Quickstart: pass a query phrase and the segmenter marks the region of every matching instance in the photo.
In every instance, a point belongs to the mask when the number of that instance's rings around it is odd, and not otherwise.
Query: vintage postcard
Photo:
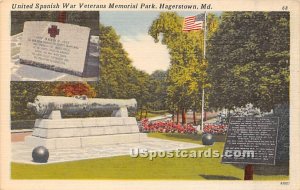
[[[8,1],[4,0],[0,3],[1,13],[1,59],[0,118],[1,124],[0,189],[202,189],[279,189],[300,190],[299,176],[300,143],[299,114],[300,105],[299,22],[299,1],[232,1],[226,0],[203,2],[191,0],[181,2],[171,0],[96,1]]]

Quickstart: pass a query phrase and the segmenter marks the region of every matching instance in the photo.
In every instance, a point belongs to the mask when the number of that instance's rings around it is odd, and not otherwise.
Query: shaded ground
[[[215,118],[217,116],[218,112],[206,112],[206,118],[205,122],[213,122],[216,120],[212,118]],[[191,112],[187,112],[186,115],[186,122],[189,123],[193,123],[193,113]],[[196,118],[197,124],[200,124],[201,122],[201,113],[196,113]],[[182,120],[181,114],[179,115],[179,119],[178,121],[181,122]],[[177,119],[175,114],[175,121],[177,122]]]
[[[285,175],[289,175],[289,163],[278,163],[275,165],[253,165],[254,173],[254,174],[261,175],[279,175],[277,174]],[[238,168],[244,169],[245,165],[239,164],[231,164],[234,166]]]

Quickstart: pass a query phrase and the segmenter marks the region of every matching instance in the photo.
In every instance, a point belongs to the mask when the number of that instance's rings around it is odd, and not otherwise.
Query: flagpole
[[[204,102],[205,104],[204,100],[205,92],[204,88],[204,84],[202,84],[202,102],[201,115],[202,113],[201,118],[201,131],[203,132],[204,127],[203,122],[204,124]],[[207,19],[206,10],[205,12],[204,27],[204,42],[203,55],[205,61],[206,58],[206,31],[207,33],[206,28]]]
[[[207,26],[206,22],[207,24],[207,14],[205,10],[205,14],[204,27],[204,50],[203,51],[204,59],[206,59],[206,37],[207,29],[206,24]]]

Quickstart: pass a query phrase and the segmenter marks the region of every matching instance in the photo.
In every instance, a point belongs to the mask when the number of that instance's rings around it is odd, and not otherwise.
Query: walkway
[[[176,141],[165,140],[156,138],[151,138],[149,136],[147,141],[138,143],[122,144],[105,145],[92,147],[82,148],[75,148],[61,149],[49,150],[49,154],[50,154],[49,158],[48,163],[56,163],[63,162],[80,160],[89,159],[110,157],[126,155],[130,155],[131,150],[137,148],[142,149],[146,149],[150,152],[156,151],[156,152],[176,150],[196,148],[203,147],[203,145],[196,144]],[[32,162],[32,149],[23,142],[13,142],[12,145],[12,161],[14,162],[32,164],[40,164]]]

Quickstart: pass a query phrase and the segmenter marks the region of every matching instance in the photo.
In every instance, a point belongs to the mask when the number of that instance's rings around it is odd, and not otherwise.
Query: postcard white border
[[[98,0],[81,1],[77,0],[73,1],[69,0],[49,0],[39,1],[35,0],[27,1],[19,1],[3,0],[0,4],[0,33],[1,39],[0,54],[1,58],[0,65],[0,86],[0,130],[1,134],[0,141],[0,189],[8,190],[13,189],[38,189],[42,189],[46,190],[51,189],[144,189],[170,189],[174,190],[178,189],[182,190],[197,189],[221,189],[225,190],[242,189],[270,189],[274,190],[279,189],[300,189],[300,166],[299,162],[300,158],[300,125],[299,100],[300,94],[299,81],[300,83],[299,42],[299,1],[279,0],[267,0],[263,1],[255,0],[224,0],[198,1],[194,0],[180,1],[162,0],[158,1],[140,0],[125,1],[130,3],[142,2],[147,3],[159,3],[164,2],[170,4],[187,4],[194,3],[198,4],[203,3],[212,4],[213,9],[206,11],[282,11],[282,6],[287,6],[290,12],[291,40],[291,58],[290,72],[291,76],[290,89],[290,132],[291,136],[290,141],[290,176],[289,185],[281,185],[279,181],[230,181],[188,180],[128,180],[124,181],[118,180],[10,180],[10,168],[11,148],[10,144],[11,140],[10,133],[10,63],[10,12],[12,3],[38,3],[67,2],[74,3],[87,2],[96,4],[108,2],[118,2],[116,1]],[[127,10],[134,11],[153,11],[151,10],[130,9],[114,10],[100,9],[100,11],[123,11]],[[99,9],[80,9],[81,11],[86,10],[94,11]],[[48,11],[54,11],[59,9],[52,9]],[[77,10],[75,9],[64,9],[67,10]],[[32,10],[22,10],[26,12]],[[124,1],[118,1],[124,4]]]

